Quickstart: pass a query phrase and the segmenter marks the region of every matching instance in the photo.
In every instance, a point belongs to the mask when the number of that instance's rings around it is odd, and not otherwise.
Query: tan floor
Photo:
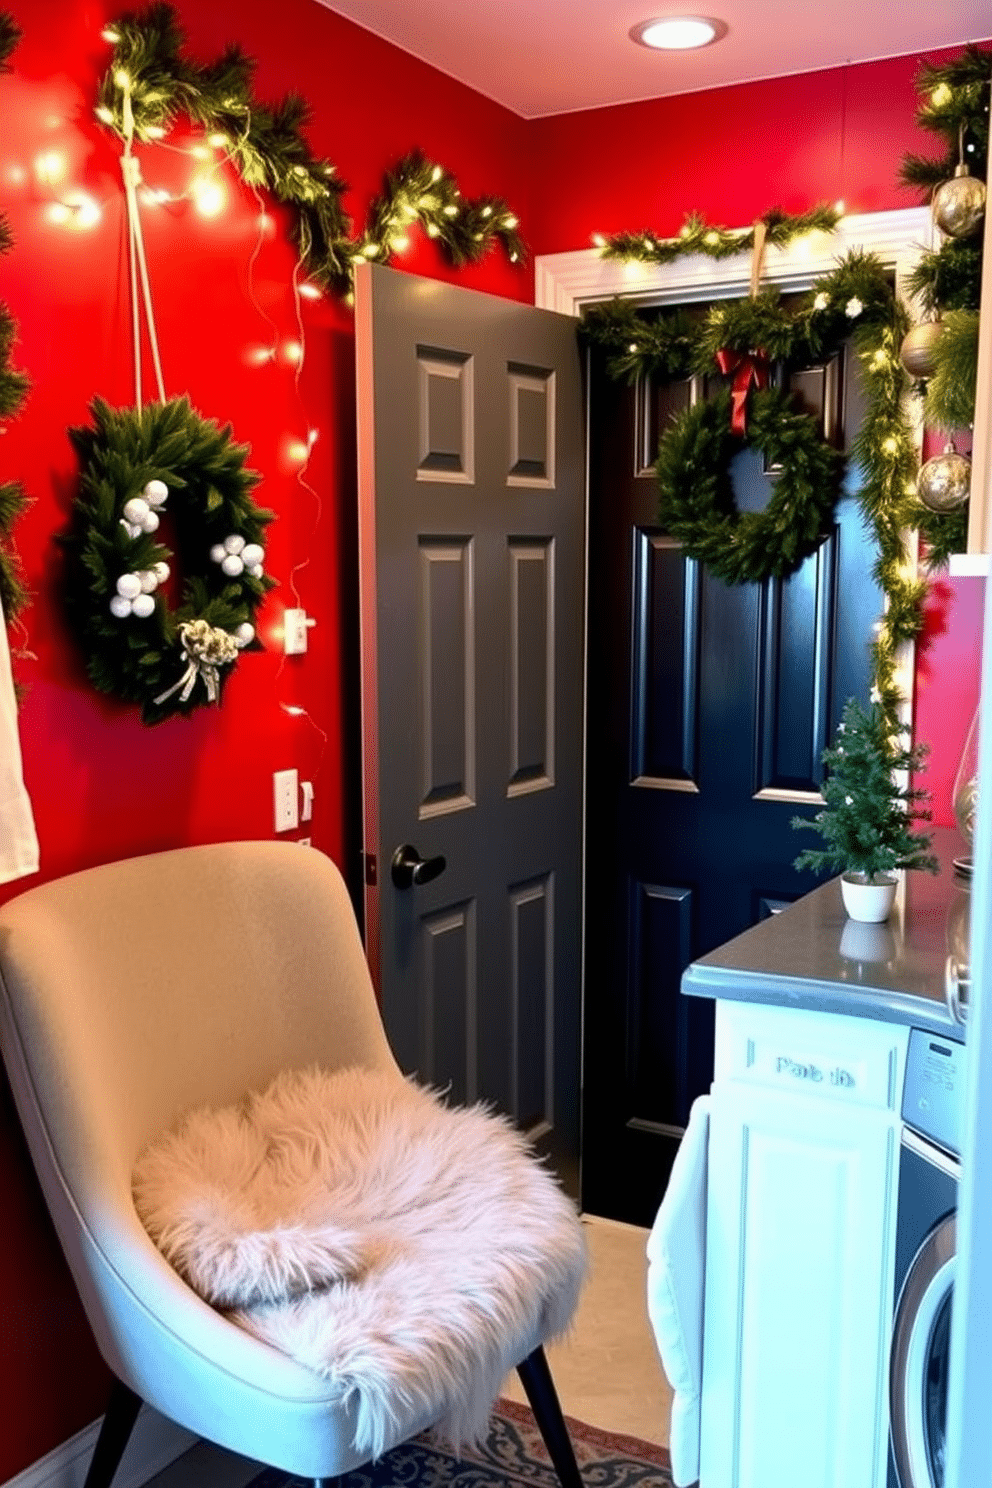
[[[591,1216],[583,1216],[590,1253],[590,1275],[570,1338],[546,1351],[564,1412],[593,1425],[668,1445],[671,1392],[661,1366],[646,1309],[646,1230]],[[512,1399],[525,1399],[515,1374],[507,1380],[502,1393]]]
[[[584,1216],[590,1255],[590,1272],[572,1333],[566,1341],[546,1351],[564,1412],[594,1426],[668,1445],[671,1393],[661,1367],[646,1311],[645,1292],[647,1231],[609,1220]],[[260,1465],[201,1442],[150,1482],[147,1488],[243,1488],[258,1471]],[[515,1374],[506,1381],[502,1393],[513,1400],[525,1399]]]

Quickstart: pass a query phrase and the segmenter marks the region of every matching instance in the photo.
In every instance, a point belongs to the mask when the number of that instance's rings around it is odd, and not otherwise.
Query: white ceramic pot
[[[860,874],[844,874],[841,878],[841,889],[844,907],[851,918],[864,923],[878,924],[886,920],[892,908],[898,880],[895,875],[882,875],[878,882],[867,881]]]

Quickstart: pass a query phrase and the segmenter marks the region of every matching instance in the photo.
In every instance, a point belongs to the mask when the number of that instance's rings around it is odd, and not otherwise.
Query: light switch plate
[[[274,772],[273,777],[274,803],[274,828],[277,833],[295,829],[299,824],[298,787],[298,773],[296,768]]]

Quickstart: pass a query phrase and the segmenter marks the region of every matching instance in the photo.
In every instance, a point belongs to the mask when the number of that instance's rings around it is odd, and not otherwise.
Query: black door
[[[629,386],[609,381],[598,352],[590,363],[590,469],[587,814],[587,918],[583,1162],[583,1203],[587,1211],[645,1225],[653,1221],[692,1101],[712,1080],[713,1004],[679,996],[680,976],[686,965],[815,885],[790,866],[802,846],[789,818],[819,801],[820,756],[850,694],[866,699],[870,673],[869,643],[882,600],[870,573],[875,556],[853,496],[857,474],[851,467],[832,535],[788,580],[729,587],[693,561],[659,528],[653,463],[660,435],[673,414],[722,385],[720,378]],[[850,447],[862,409],[856,376],[843,355],[791,378],[809,405],[822,413],[826,434]],[[757,451],[744,450],[731,468],[739,507],[755,510],[767,503],[771,480]]]

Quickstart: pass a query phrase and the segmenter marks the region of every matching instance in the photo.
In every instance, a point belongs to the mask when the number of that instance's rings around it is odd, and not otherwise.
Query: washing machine
[[[965,1044],[958,1039],[913,1028],[909,1040],[902,1110],[902,1132],[895,1265],[895,1307],[890,1359],[890,1426],[889,1488],[942,1488],[944,1475],[947,1388],[952,1294],[956,1260],[955,1225],[965,1073]]]

